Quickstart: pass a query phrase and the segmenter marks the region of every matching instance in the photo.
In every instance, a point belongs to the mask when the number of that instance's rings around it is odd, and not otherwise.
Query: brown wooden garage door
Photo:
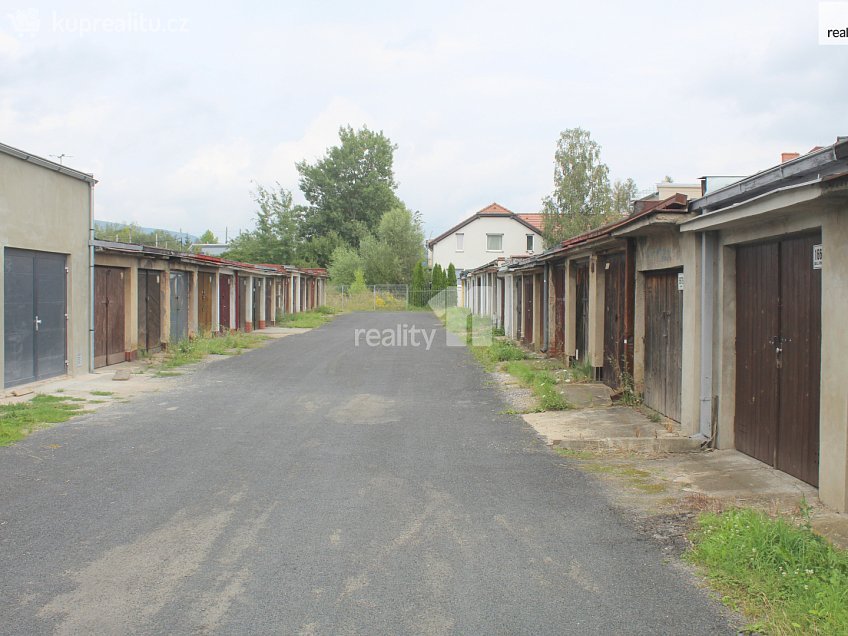
[[[215,275],[207,272],[198,272],[198,325],[200,330],[205,333],[212,332],[213,316],[213,304],[215,297]]]
[[[552,355],[559,356],[563,354],[564,350],[565,318],[565,267],[564,263],[558,263],[553,266],[551,270],[553,278],[554,296],[554,322],[553,337],[551,349]]]
[[[157,271],[140,269],[138,275],[138,348],[148,352],[158,352],[161,348],[161,277],[164,273]]]
[[[813,485],[818,485],[820,356],[821,350],[821,272],[812,267],[813,246],[821,243],[821,234],[816,234],[739,247],[736,256],[736,310],[737,314],[735,440],[737,449]]]
[[[624,344],[625,334],[625,257],[623,253],[606,256],[602,261],[604,270],[604,344],[603,375],[604,384],[617,389],[621,384],[621,373],[625,365],[625,348]]]
[[[230,298],[231,292],[232,276],[222,274],[219,278],[219,323],[221,331],[228,331],[231,327],[230,312],[231,314],[231,303]]]
[[[575,269],[575,358],[581,361],[586,359],[588,347],[588,316],[589,294],[589,271],[588,262],[576,264]]]
[[[95,328],[94,335],[95,353],[94,364],[96,368],[125,361],[124,336],[125,305],[124,298],[124,270],[119,268],[95,266]]]
[[[533,341],[533,275],[528,275],[523,277],[523,290],[522,294],[524,309],[524,322],[522,332],[522,341],[529,346]]]
[[[645,273],[644,397],[645,405],[678,422],[681,420],[681,411],[683,292],[678,290],[678,275],[682,270]]]

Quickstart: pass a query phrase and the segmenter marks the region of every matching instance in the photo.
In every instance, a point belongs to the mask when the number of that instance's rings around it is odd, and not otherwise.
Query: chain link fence
[[[457,306],[458,293],[455,287],[442,290],[414,290],[408,285],[376,285],[360,287],[345,285],[329,285],[326,294],[326,305],[341,311],[389,311],[432,310],[442,316],[448,308]]]

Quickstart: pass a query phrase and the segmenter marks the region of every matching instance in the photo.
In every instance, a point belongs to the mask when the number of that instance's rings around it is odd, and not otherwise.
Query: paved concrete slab
[[[560,391],[567,400],[571,404],[577,409],[612,406],[611,398],[612,389],[601,383],[573,383],[563,382],[558,387]]]
[[[550,446],[574,450],[600,450],[615,449],[639,452],[685,452],[698,450],[701,443],[697,440],[691,439],[650,420],[644,415],[631,407],[616,406],[605,408],[597,408],[531,413],[522,416]]]

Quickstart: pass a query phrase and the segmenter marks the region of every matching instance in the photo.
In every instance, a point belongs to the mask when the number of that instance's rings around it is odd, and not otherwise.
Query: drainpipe
[[[95,334],[95,249],[93,242],[94,238],[93,209],[93,186],[90,184],[89,193],[90,227],[89,230],[89,294],[90,292],[89,307],[90,314],[89,321],[89,359],[88,372],[93,374],[94,370]]]
[[[712,380],[713,366],[714,287],[714,265],[716,257],[716,238],[714,232],[703,232],[701,236],[701,321],[700,366],[701,387],[700,395],[699,435],[707,439],[712,438],[713,402],[713,384]]]
[[[549,298],[549,288],[548,284],[550,263],[546,262],[544,267],[542,297],[542,316],[543,342],[541,352],[547,353],[549,346],[549,308],[548,304]]]

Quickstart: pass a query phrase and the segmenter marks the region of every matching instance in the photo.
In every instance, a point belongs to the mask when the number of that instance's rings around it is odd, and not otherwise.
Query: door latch
[[[35,331],[39,331],[39,327],[42,323],[42,320],[37,317],[39,316],[36,316],[35,319],[34,324],[35,322]]]

